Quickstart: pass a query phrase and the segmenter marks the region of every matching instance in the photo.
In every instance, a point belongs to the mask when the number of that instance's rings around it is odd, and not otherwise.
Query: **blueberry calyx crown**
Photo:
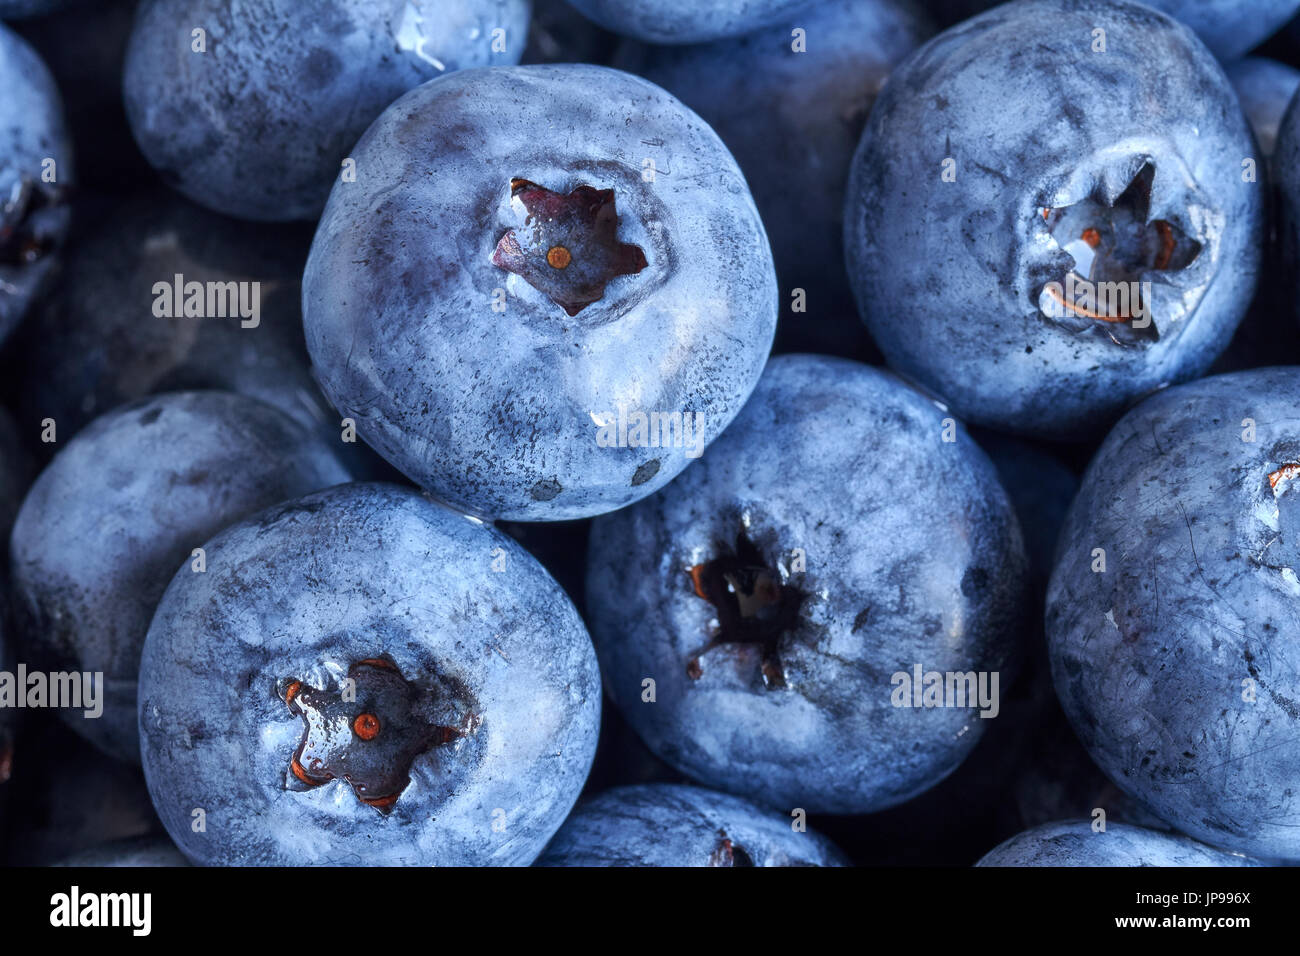
[[[1040,207],[1049,237],[1074,260],[1072,267],[1061,280],[1047,283],[1039,293],[1039,308],[1044,314],[1101,326],[1117,345],[1159,340],[1159,332],[1141,276],[1150,272],[1173,274],[1188,267],[1199,255],[1202,245],[1185,234],[1175,223],[1163,218],[1150,218],[1155,168],[1149,160],[1142,164],[1113,204],[1095,193],[1082,201],[1062,207]]]
[[[491,260],[496,266],[519,276],[562,308],[571,317],[603,297],[608,283],[618,276],[637,274],[648,266],[642,248],[617,240],[618,219],[613,190],[580,185],[567,194],[558,193],[519,177],[511,181],[511,204],[523,216],[523,224],[506,232],[499,240]]]
[[[736,537],[734,550],[724,548],[717,557],[692,567],[688,571],[695,595],[711,603],[717,612],[717,627],[709,644],[687,661],[687,674],[694,680],[703,675],[702,657],[713,648],[729,644],[757,645],[761,651],[761,673],[767,689],[780,689],[788,686],[779,647],[782,638],[797,625],[805,593],[785,580],[781,573],[772,569],[756,546],[742,530]]]
[[[303,737],[291,757],[289,782],[292,789],[311,789],[338,778],[350,784],[359,801],[387,815],[409,783],[414,758],[432,748],[454,742],[475,730],[478,718],[467,712],[456,726],[438,722],[446,703],[437,690],[422,688],[405,678],[392,661],[378,657],[357,661],[349,667],[345,689],[321,690],[293,677],[280,683],[278,691],[291,713],[304,719]]]
[[[755,867],[754,861],[744,847],[730,839],[724,831],[719,831],[719,843],[709,857],[708,867]]]
[[[12,193],[0,206],[0,266],[20,267],[34,263],[49,253],[56,244],[52,237],[44,234],[35,221],[41,211],[56,204],[60,199],[38,187],[29,176],[15,183]]]

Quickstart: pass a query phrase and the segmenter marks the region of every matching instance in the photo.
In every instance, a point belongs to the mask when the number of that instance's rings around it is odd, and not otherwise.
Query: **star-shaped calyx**
[[[698,680],[703,674],[702,657],[718,646],[733,644],[758,646],[761,654],[761,672],[765,688],[777,689],[786,687],[786,675],[780,652],[781,640],[797,625],[805,593],[785,580],[781,572],[769,566],[759,549],[742,530],[736,537],[734,549],[721,548],[718,557],[692,567],[688,571],[695,596],[711,603],[716,611],[716,628],[708,645],[691,657],[687,665],[688,676]]]
[[[48,228],[42,225],[42,212],[61,201],[58,192],[48,192],[29,178],[24,178],[15,183],[11,193],[0,205],[0,266],[19,267],[32,264],[50,252],[56,243]]]
[[[1044,207],[1039,210],[1052,240],[1074,260],[1068,272],[1045,284],[1038,297],[1041,312],[1076,328],[1099,325],[1119,344],[1157,340],[1159,333],[1144,275],[1155,273],[1169,276],[1188,267],[1200,253],[1201,245],[1166,218],[1151,218],[1154,167],[1149,161],[1143,163],[1113,203],[1107,202],[1100,186],[1084,201],[1055,208]]]
[[[469,712],[454,726],[438,721],[448,715],[447,703],[436,689],[425,688],[407,680],[387,658],[369,658],[352,664],[347,674],[351,684],[325,691],[293,678],[280,682],[280,694],[292,714],[303,718],[304,734],[290,761],[290,783],[297,789],[315,788],[337,778],[348,782],[361,802],[388,814],[409,783],[413,759],[434,747],[448,744],[471,733],[477,721]]]
[[[648,266],[642,248],[617,240],[618,219],[613,190],[580,185],[567,194],[555,192],[522,178],[511,180],[511,205],[523,222],[505,233],[497,244],[491,261],[498,267],[518,275],[572,316],[603,297],[608,283],[618,276],[637,274]]]

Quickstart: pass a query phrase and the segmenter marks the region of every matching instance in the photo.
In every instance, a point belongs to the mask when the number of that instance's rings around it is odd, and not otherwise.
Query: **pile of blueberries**
[[[0,0],[0,715],[0,859],[15,865],[1252,865],[1300,862],[1300,114],[1300,0],[567,0]]]

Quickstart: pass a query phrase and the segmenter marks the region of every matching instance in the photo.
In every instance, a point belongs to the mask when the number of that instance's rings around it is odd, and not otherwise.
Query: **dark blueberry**
[[[853,164],[845,215],[847,259],[860,310],[890,365],[944,397],[959,414],[979,424],[1056,439],[1085,437],[1102,429],[1130,403],[1157,386],[1202,375],[1228,343],[1254,292],[1264,220],[1265,178],[1234,92],[1216,61],[1184,26],[1141,5],[1108,1],[1022,0],[997,7],[930,40],[895,70],[873,109]]]
[[[160,835],[121,840],[102,844],[74,854],[53,865],[67,867],[115,868],[120,867],[165,867],[188,866],[188,861],[171,840],[165,836]]]
[[[65,124],[62,105],[52,77],[36,52],[18,35],[0,23],[0,157],[0,344],[13,331],[36,299],[50,283],[58,252],[68,228],[71,213],[66,201],[73,177],[71,144]]]
[[[781,320],[776,345],[786,351],[810,350],[857,356],[871,351],[865,330],[858,320],[844,265],[843,228],[844,188],[853,154],[872,105],[890,70],[933,32],[926,21],[907,0],[829,0],[739,38],[685,47],[646,46],[630,43],[620,54],[630,68],[673,93],[713,126],[742,168],[769,233],[781,288]]]
[[[1295,641],[1300,626],[1300,368],[1273,368],[1223,375],[1162,391],[1141,403],[1115,426],[1090,465],[1063,531],[1047,601],[1046,621],[1054,682],[1066,714],[1094,759],[1113,781],[1179,830],[1201,840],[1262,858],[1300,859],[1300,698],[1295,679],[1300,657]]]
[[[89,718],[86,708],[66,708],[59,713],[74,729],[119,759],[138,759],[136,681],[141,649],[155,605],[177,569],[201,578],[203,559],[192,552],[218,531],[249,514],[283,500],[350,479],[328,446],[275,408],[244,396],[218,392],[167,393],[123,406],[91,423],[62,449],[40,475],[24,501],[12,534],[11,555],[15,602],[29,663],[54,670],[102,673],[102,714]]]
[[[517,62],[524,49],[530,5],[527,0],[315,0],[265,0],[255,5],[232,6],[227,0],[141,0],[127,55],[124,84],[127,113],[142,151],[163,178],[193,200],[229,215],[256,220],[315,219],[327,198],[331,182],[348,173],[340,165],[359,136],[394,98],[426,81],[458,69]],[[355,178],[363,182],[374,173],[358,160]]]
[[[354,154],[367,176],[335,187],[315,239],[302,284],[307,343],[325,392],[388,461],[440,499],[470,513],[525,521],[579,518],[615,509],[656,491],[701,453],[740,409],[762,370],[776,322],[777,292],[767,239],[743,177],[717,136],[679,101],[638,77],[596,66],[566,65],[463,70],[412,91],[393,104],[359,142]]]
[[[581,867],[736,867],[845,866],[848,862],[841,852],[823,836],[799,826],[798,817],[785,818],[739,798],[693,786],[666,784],[652,784],[617,788],[580,803],[537,861],[538,866]]]
[[[961,762],[985,729],[977,705],[931,708],[896,707],[898,674],[983,672],[986,689],[1015,658],[1026,568],[1020,529],[991,463],[945,410],[885,372],[844,360],[810,356],[773,358],[745,410],[703,459],[653,498],[593,522],[587,586],[588,614],[611,698],[654,752],[699,782],[783,808],[804,807],[813,812],[863,813],[894,805],[934,785]]]
[[[1103,832],[1095,832],[1090,821],[1065,821],[1041,825],[1014,836],[987,853],[976,865],[983,867],[1012,867],[1035,866],[1060,867],[1238,867],[1259,865],[1248,857],[1223,852],[1184,837],[1119,823],[1109,823]]]
[[[151,795],[168,831],[191,860],[200,864],[527,865],[535,858],[570,811],[591,765],[599,723],[600,683],[595,656],[579,615],[551,577],[521,548],[496,530],[397,485],[351,484],[274,507],[226,531],[207,544],[207,574],[178,573],[159,606],[147,638],[140,675],[141,743]]]

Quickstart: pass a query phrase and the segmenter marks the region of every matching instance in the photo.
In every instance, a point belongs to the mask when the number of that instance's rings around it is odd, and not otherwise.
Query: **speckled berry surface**
[[[785,355],[772,360],[743,414],[702,459],[654,498],[594,521],[588,563],[588,611],[609,695],[654,752],[699,782],[780,808],[861,814],[894,805],[928,788],[954,769],[974,745],[987,721],[970,708],[905,708],[892,705],[893,674],[923,671],[1002,671],[1015,659],[1026,566],[1020,529],[992,465],[956,421],[944,442],[946,411],[886,372],[841,359]],[[654,682],[654,702],[646,702],[646,679]]]
[[[1108,0],[1018,0],[959,24],[927,43],[896,69],[877,100],[853,163],[845,214],[847,263],[861,313],[890,365],[941,395],[971,422],[1054,439],[1085,437],[1106,428],[1132,401],[1156,387],[1202,375],[1228,343],[1255,290],[1263,223],[1264,177],[1235,93],[1215,59],[1185,26],[1145,6]],[[1076,292],[1065,306],[1047,298],[1075,275],[1094,284],[1095,302]],[[1102,283],[1116,283],[1130,298],[1101,302]],[[1094,30],[1104,31],[1103,51]]]
[[[128,50],[124,80],[127,113],[141,150],[164,179],[195,201],[233,216],[257,220],[314,219],[355,140],[393,99],[423,82],[461,68],[518,62],[526,43],[529,0],[395,0],[249,0],[233,7],[227,0],[141,0]]]
[[[329,448],[280,411],[256,400],[220,392],[169,393],[122,406],[91,424],[65,446],[37,479],[18,513],[10,544],[15,611],[32,666],[102,673],[103,715],[90,719],[83,709],[62,709],[59,714],[77,731],[115,757],[137,761],[136,682],[141,650],[155,605],[178,567],[191,574],[191,552],[223,527],[277,502],[350,479]]]
[[[806,828],[796,832],[793,818],[786,818],[741,799],[694,786],[663,784],[618,787],[583,802],[573,812],[536,863],[540,866],[587,867],[723,867],[844,866],[848,859],[824,837]]]
[[[776,284],[766,235],[740,170],[709,126],[674,98],[641,78],[593,65],[564,65],[462,70],[414,90],[390,106],[353,151],[366,175],[335,187],[316,235],[303,281],[306,340],[324,391],[341,411],[356,418],[359,435],[401,471],[447,503],[482,516],[540,520],[585,517],[623,506],[663,486],[734,418],[760,374],[776,323]],[[653,412],[691,417],[694,439],[657,446],[619,439],[618,419]]]
[[[1259,857],[1300,860],[1300,691],[1296,679],[1300,656],[1294,640],[1300,624],[1300,368],[1276,368],[1218,376],[1158,393],[1135,408],[1113,429],[1089,467],[1062,534],[1058,561],[1048,591],[1046,622],[1054,683],[1068,717],[1095,761],[1117,783],[1178,829],[1200,840]]]
[[[1091,821],[1065,821],[1041,825],[1018,834],[991,850],[975,865],[983,867],[1236,867],[1257,865],[1256,861],[1240,855],[1222,852],[1186,837],[1119,823],[1108,823],[1104,832],[1094,832]]]
[[[353,484],[288,502],[232,528],[209,543],[206,575],[177,574],[151,625],[141,668],[140,716],[145,772],[156,808],[169,832],[190,859],[202,864],[344,865],[525,865],[532,862],[572,808],[591,764],[599,725],[600,681],[594,654],[579,615],[548,573],[507,536],[397,485]],[[190,828],[196,807],[206,810],[206,832]],[[356,682],[349,702],[346,679]]]
[[[0,22],[0,120],[0,344],[6,339],[51,281],[57,251],[64,239],[71,219],[65,196],[73,180],[72,148],[65,123],[60,95],[45,64],[26,41]]]
[[[695,0],[658,0],[650,4],[643,0],[570,0],[571,4],[583,14],[608,30],[656,44],[692,44],[739,35],[769,24],[785,16],[813,5],[809,0],[712,0],[704,4]]]

